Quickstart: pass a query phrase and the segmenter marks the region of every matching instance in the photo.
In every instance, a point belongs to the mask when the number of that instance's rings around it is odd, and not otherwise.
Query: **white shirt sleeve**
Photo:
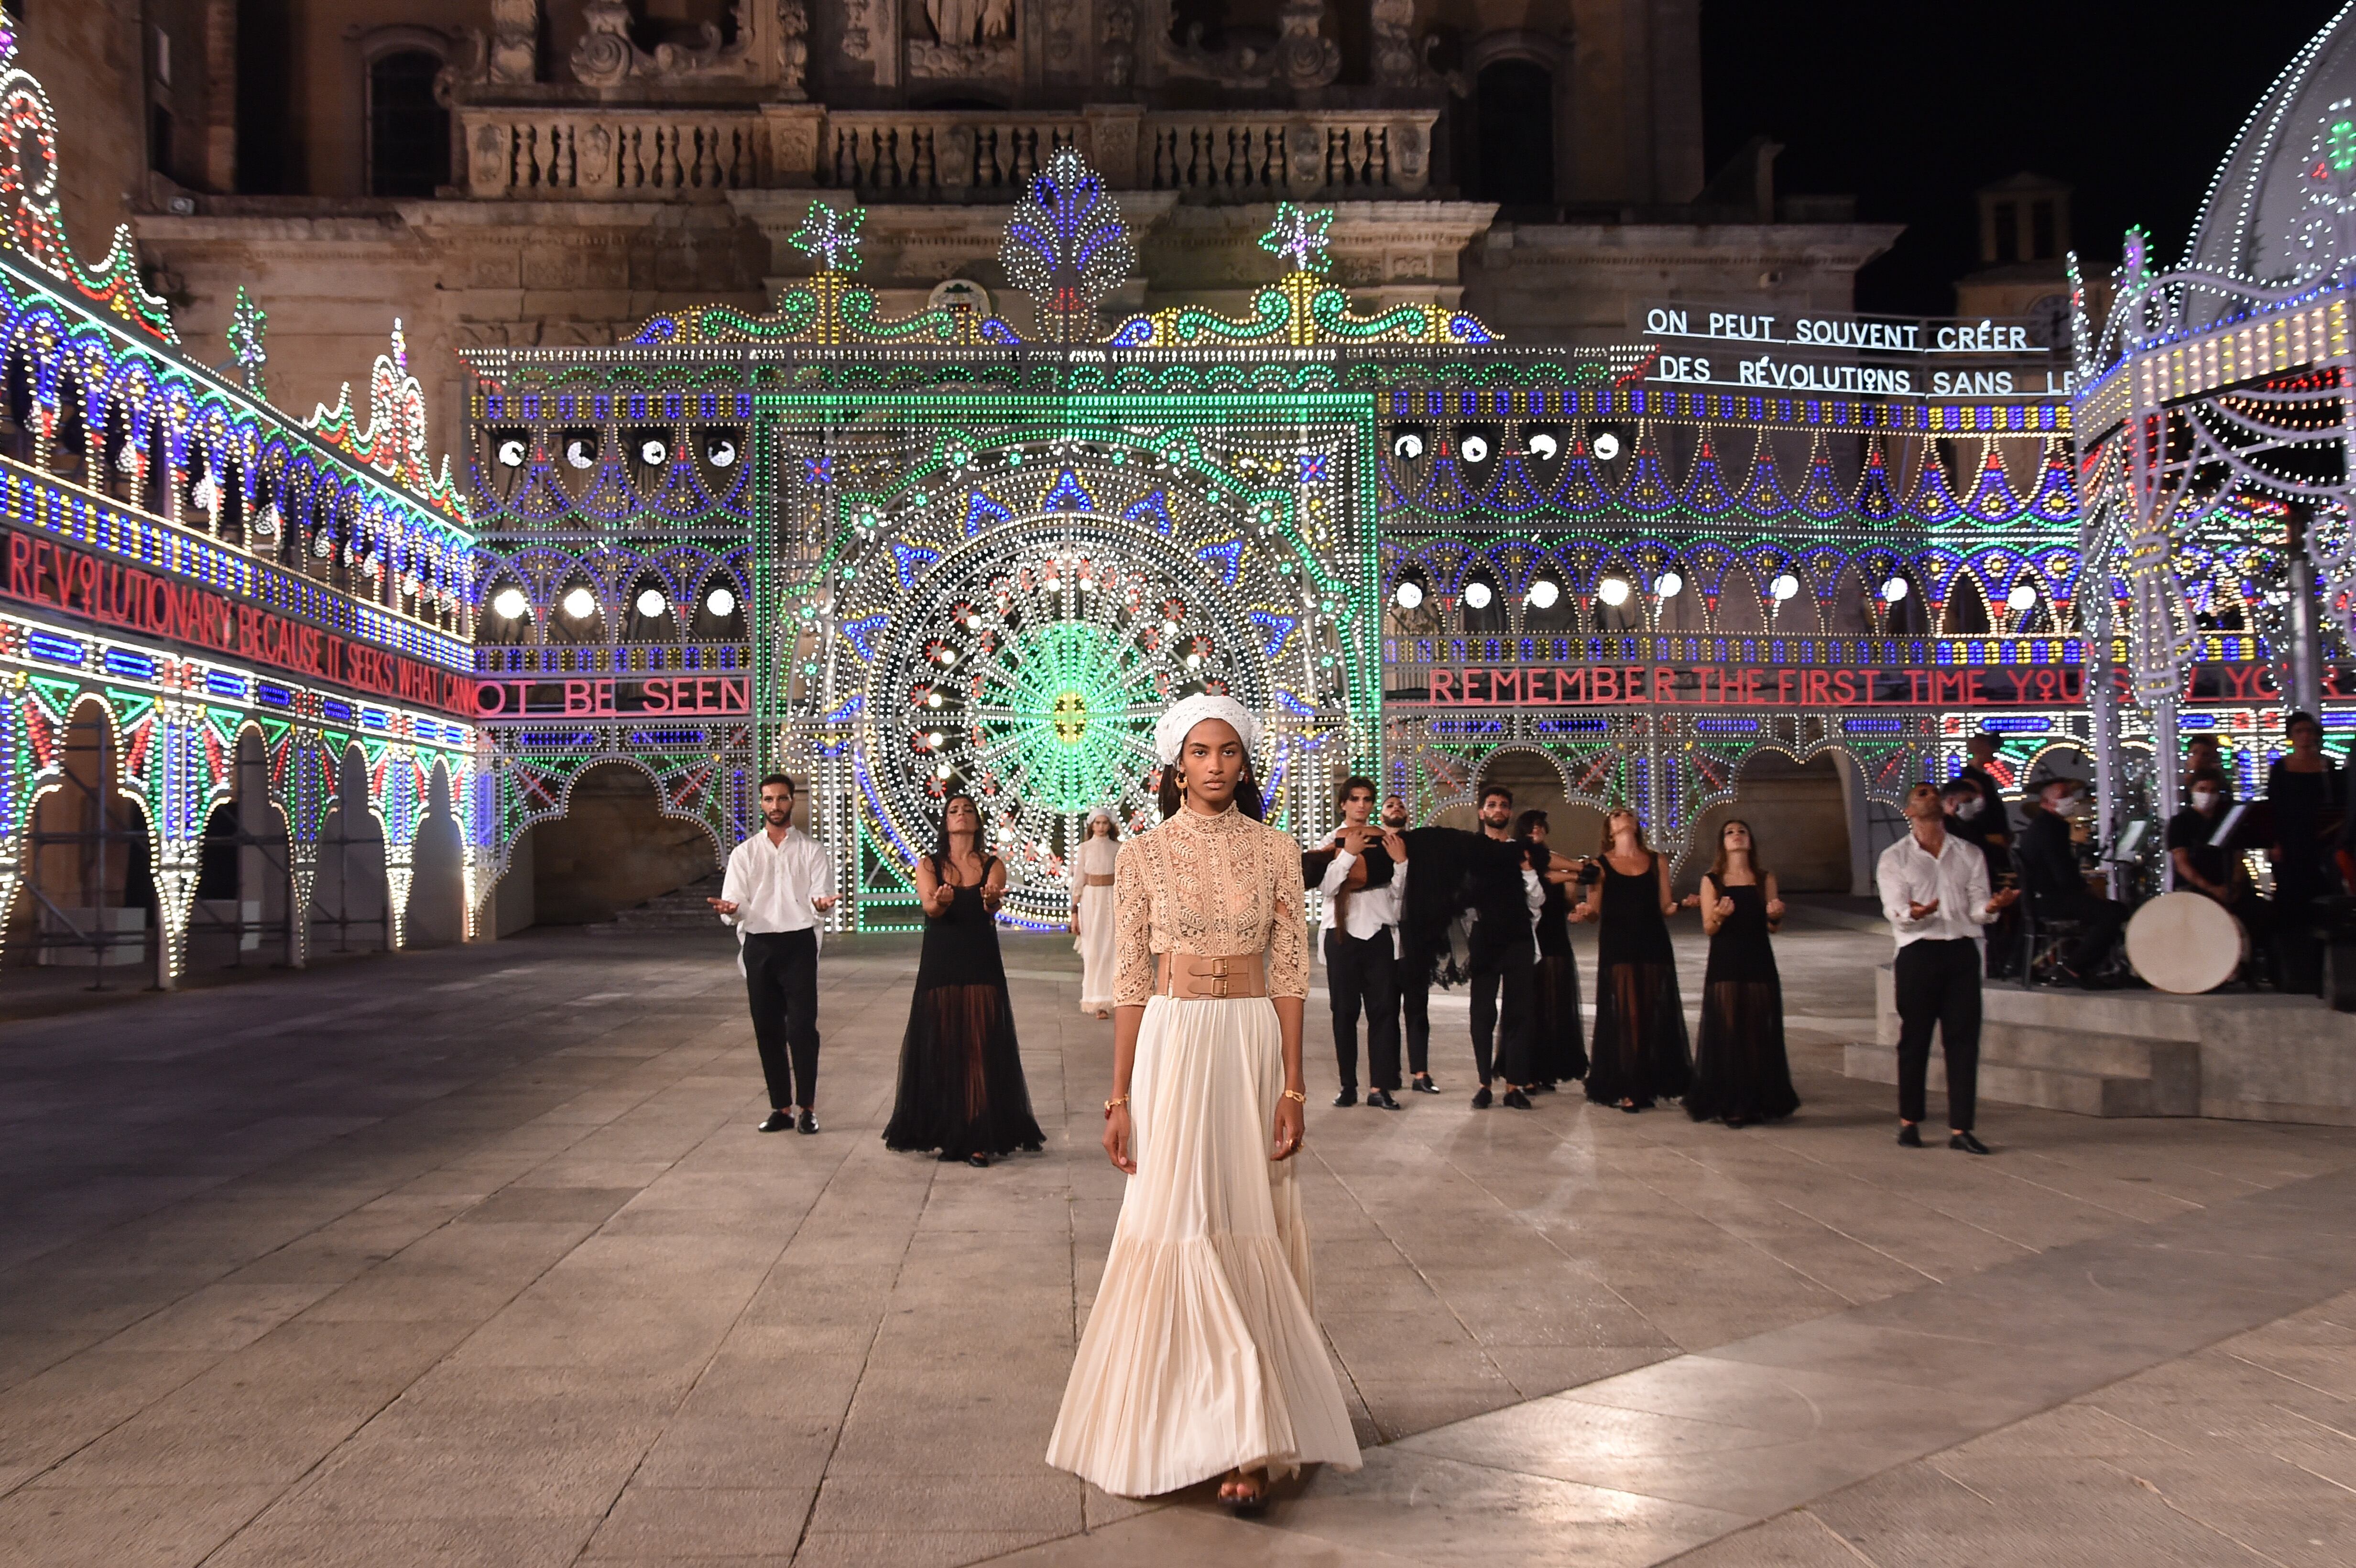
[[[734,926],[740,923],[744,914],[743,906],[749,894],[748,880],[742,844],[728,856],[720,899],[740,906],[734,913],[722,913],[718,916],[724,924]]]
[[[1338,892],[1358,858],[1346,850],[1336,850],[1332,860],[1319,885],[1319,891],[1329,898]]]
[[[1880,863],[1879,880],[1883,911],[1890,923],[1900,933],[1910,933],[1922,928],[1933,916],[1919,920],[1911,915],[1910,907],[1914,899],[1914,883],[1906,857],[1911,839],[1901,838],[1883,858]]]

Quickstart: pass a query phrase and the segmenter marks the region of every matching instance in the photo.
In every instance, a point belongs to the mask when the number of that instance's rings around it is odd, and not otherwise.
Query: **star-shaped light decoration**
[[[240,368],[246,389],[258,394],[264,392],[264,368],[268,356],[262,341],[267,328],[266,315],[241,283],[236,290],[230,319],[226,335],[233,363]]]
[[[821,272],[854,272],[859,264],[860,230],[865,217],[864,208],[853,207],[841,209],[813,199],[799,229],[788,238],[790,245],[817,260]]]
[[[1331,208],[1305,209],[1285,201],[1280,202],[1273,224],[1258,240],[1260,247],[1272,254],[1290,257],[1294,270],[1323,273],[1328,265],[1329,229],[1334,215]]]

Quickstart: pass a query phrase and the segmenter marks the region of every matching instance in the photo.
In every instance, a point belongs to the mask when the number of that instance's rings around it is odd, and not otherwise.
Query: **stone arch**
[[[340,953],[393,946],[385,823],[372,803],[368,765],[362,747],[356,741],[348,744],[337,762],[336,795],[326,814],[316,848],[316,866],[310,909],[311,950]]]
[[[270,788],[267,746],[259,725],[250,720],[238,730],[231,750],[227,784],[212,801],[198,849],[185,964],[187,968],[235,965],[259,961],[265,951],[275,945],[288,964],[297,961],[296,933],[288,917],[292,886],[287,812]]]
[[[58,727],[56,761],[38,782],[27,805],[21,873],[27,893],[16,902],[5,950],[27,962],[118,973],[151,964],[163,901],[155,884],[152,823],[145,800],[123,776],[123,735],[115,711],[98,693],[79,694]]]
[[[1548,811],[1550,817],[1569,805],[1569,784],[1559,762],[1546,751],[1532,745],[1504,745],[1483,757],[1466,802],[1449,807],[1434,818],[1436,825],[1477,829],[1477,808],[1481,792],[1497,783],[1514,791],[1515,812],[1533,807]]]
[[[1738,560],[1728,567],[1720,586],[1714,630],[1722,636],[1763,635],[1768,630],[1761,589],[1746,564]]]
[[[1769,744],[1746,754],[1736,773],[1732,794],[1714,801],[1697,815],[1674,871],[1674,885],[1681,892],[1693,891],[1714,858],[1718,833],[1725,821],[1737,816],[1751,825],[1762,863],[1776,874],[1783,891],[1848,893],[1855,880],[1849,805],[1837,748],[1817,748],[1803,755]]]
[[[412,852],[412,875],[405,916],[404,945],[432,947],[462,942],[465,936],[464,837],[456,814],[456,786],[445,760],[436,759],[428,770],[425,805],[415,830]]]
[[[668,810],[660,781],[636,758],[608,755],[585,764],[566,783],[557,813],[538,821],[527,831],[534,924],[586,924],[601,923],[625,908],[711,877],[726,853],[707,820]]]

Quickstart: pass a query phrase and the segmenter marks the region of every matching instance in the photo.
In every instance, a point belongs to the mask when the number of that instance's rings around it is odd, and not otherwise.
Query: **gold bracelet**
[[[1305,1106],[1307,1097],[1304,1092],[1290,1088],[1287,1088],[1281,1091],[1282,1097],[1293,1101]]]
[[[1131,1103],[1129,1095],[1125,1094],[1108,1099],[1104,1103],[1104,1110],[1108,1118],[1113,1108],[1126,1108]]]

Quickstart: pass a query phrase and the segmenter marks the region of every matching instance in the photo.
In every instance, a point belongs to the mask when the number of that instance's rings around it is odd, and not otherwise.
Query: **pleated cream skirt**
[[[1079,898],[1080,933],[1074,944],[1084,964],[1078,1009],[1089,1014],[1112,1008],[1116,968],[1114,888],[1097,884],[1081,888]]]
[[[1269,999],[1181,1000],[1154,997],[1146,1007],[1130,1080],[1135,1176],[1130,1179],[1103,1277],[1051,1439],[1046,1460],[1118,1496],[1154,1497],[1243,1467],[1287,1474],[1310,1462],[1356,1469],[1360,1454],[1314,1313],[1312,1263],[1293,1161],[1270,1161],[1274,1113],[1283,1084],[1279,1022]]]

